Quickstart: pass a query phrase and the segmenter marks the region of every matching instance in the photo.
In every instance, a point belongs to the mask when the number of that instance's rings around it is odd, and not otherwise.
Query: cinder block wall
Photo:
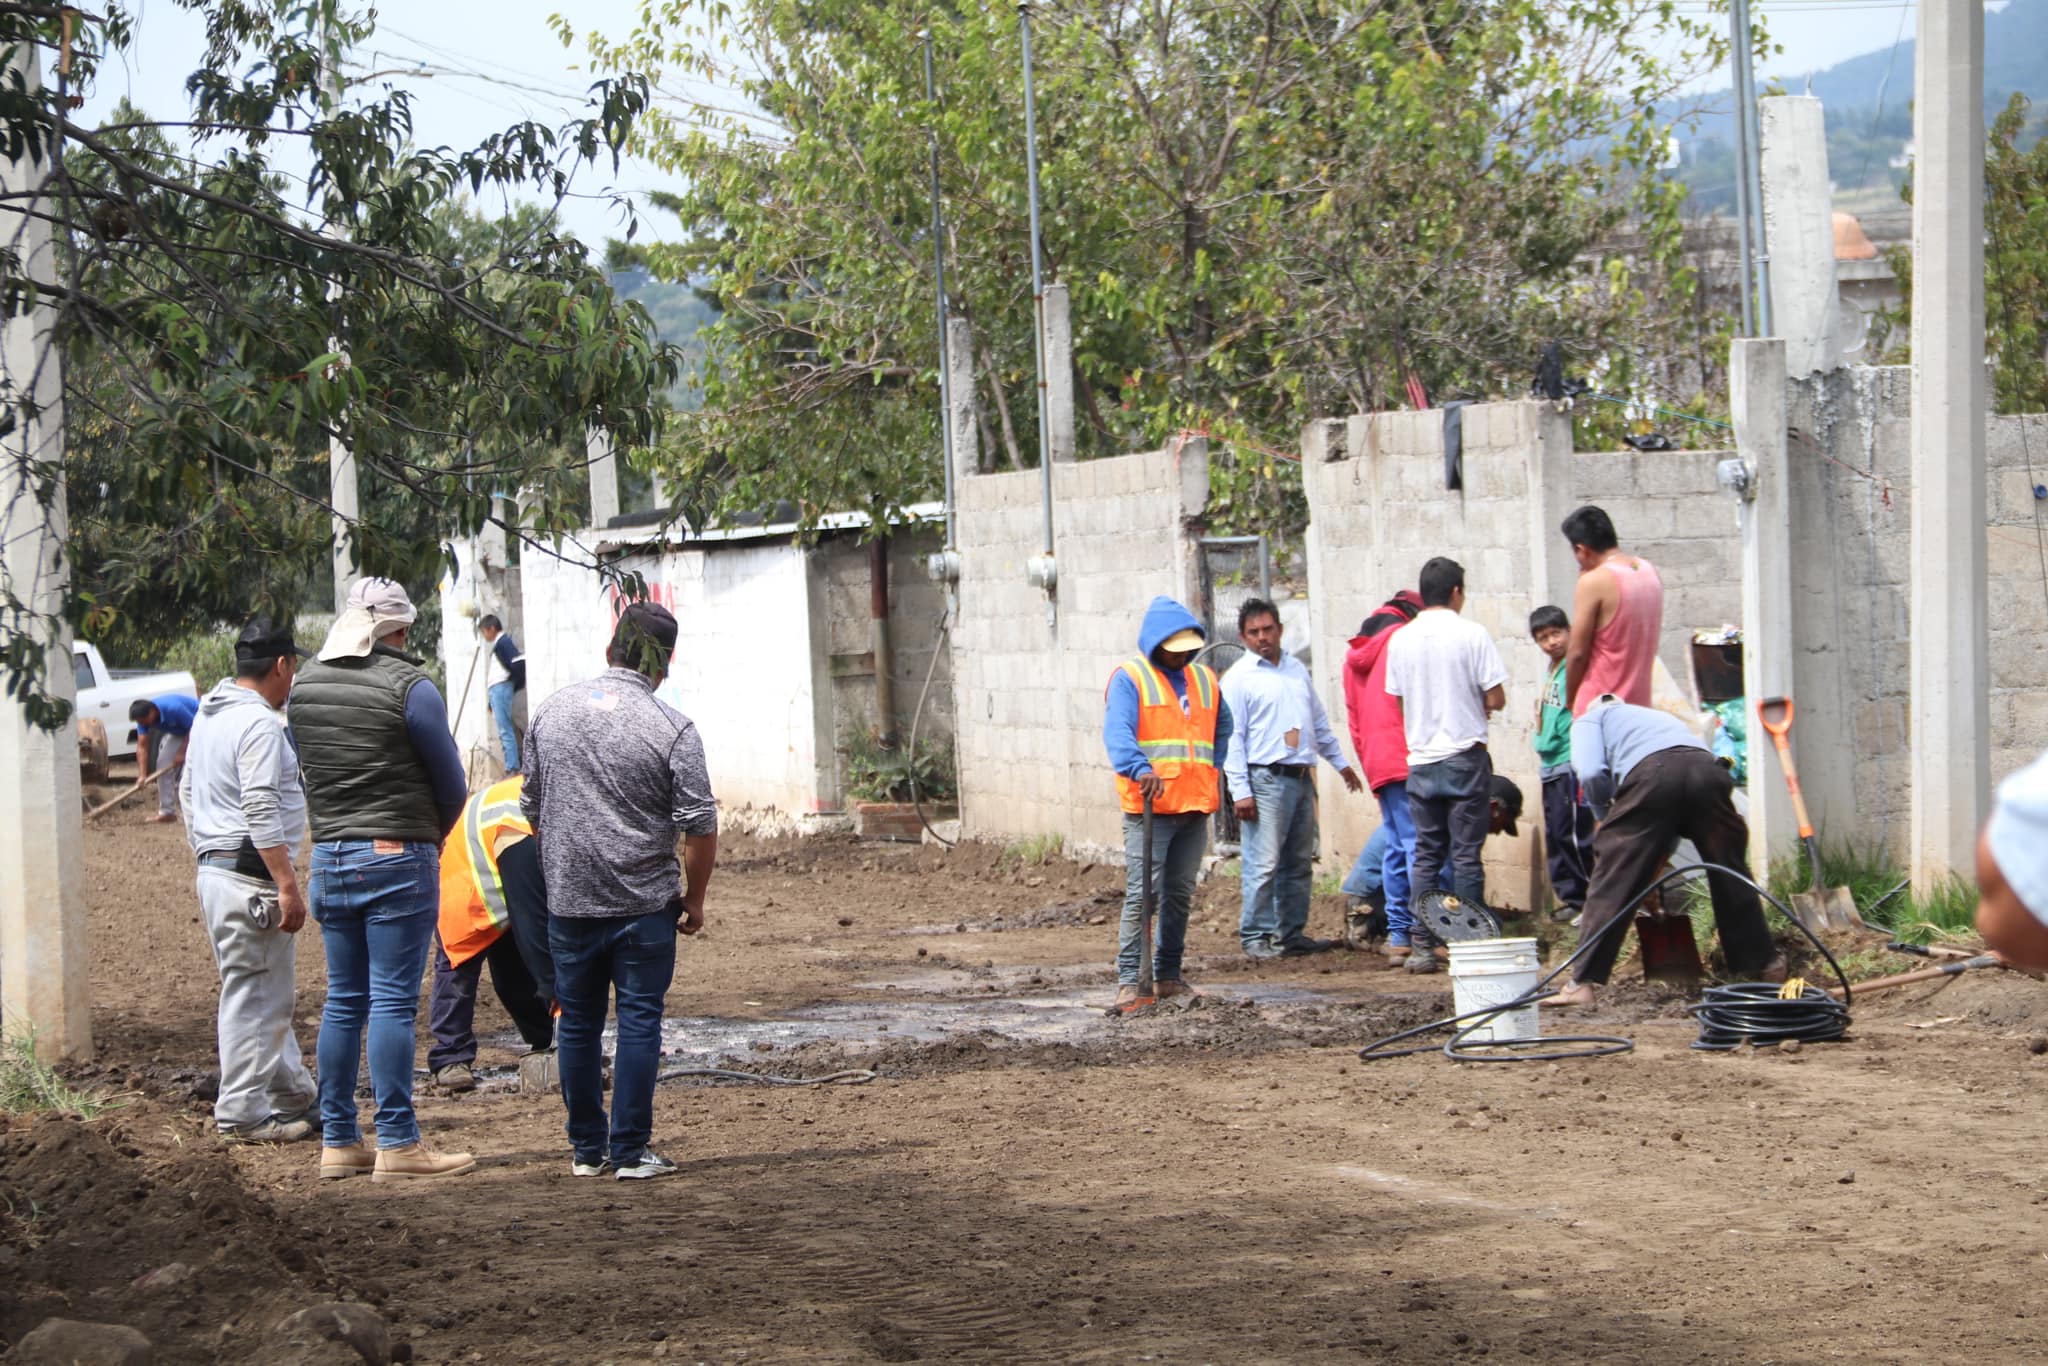
[[[1047,621],[1046,597],[1026,580],[1027,563],[1044,548],[1038,471],[963,476],[957,484],[958,536],[962,560],[959,617],[951,640],[964,833],[997,841],[1058,833],[1073,847],[1121,848],[1121,822],[1113,782],[1100,741],[1104,687],[1113,668],[1134,651],[1142,612],[1153,596],[1165,593],[1189,602],[1195,586],[1195,524],[1207,503],[1207,447],[1191,440],[1173,450],[1053,465],[1054,533],[1059,575],[1056,623]]]
[[[1791,383],[1788,407],[1794,577],[1795,735],[1803,785],[1824,838],[1880,847],[1903,860],[1909,831],[1908,689],[1910,537],[1910,370],[1906,367],[1854,367]],[[1987,417],[1987,578],[1992,686],[1990,739],[1994,782],[2035,757],[2048,745],[2048,582],[2044,582],[2033,483],[2048,482],[2048,416]]]

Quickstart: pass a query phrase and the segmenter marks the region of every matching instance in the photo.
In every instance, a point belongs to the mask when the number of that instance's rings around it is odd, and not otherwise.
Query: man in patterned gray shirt
[[[607,653],[609,669],[592,680],[562,689],[534,711],[527,738],[522,809],[535,828],[549,909],[549,940],[560,1012],[556,1046],[575,1175],[643,1179],[671,1174],[677,1166],[650,1148],[665,996],[674,976],[677,934],[695,934],[703,925],[705,891],[715,863],[717,816],[701,741],[692,722],[655,697],[678,639],[678,624],[668,611],[653,603],[634,603],[623,612]],[[610,1121],[603,1101],[601,1040],[610,992],[616,992],[618,1024]],[[683,842],[680,876],[675,846],[679,835]]]

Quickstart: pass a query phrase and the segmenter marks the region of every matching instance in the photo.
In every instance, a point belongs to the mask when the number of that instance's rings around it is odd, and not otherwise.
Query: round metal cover
[[[1444,943],[1464,942],[1499,938],[1503,935],[1500,921],[1489,908],[1475,903],[1467,903],[1450,893],[1437,889],[1420,894],[1415,903],[1412,914]]]

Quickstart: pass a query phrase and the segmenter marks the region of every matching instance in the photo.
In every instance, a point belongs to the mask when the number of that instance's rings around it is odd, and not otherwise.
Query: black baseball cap
[[[258,616],[250,621],[242,630],[235,643],[235,655],[238,662],[272,660],[289,656],[310,657],[310,652],[296,645],[290,627],[275,625],[268,616]]]
[[[612,658],[645,672],[650,668],[665,669],[679,637],[678,622],[668,610],[656,603],[638,601],[626,606],[619,619],[610,646]]]
[[[1519,787],[1511,779],[1497,773],[1491,777],[1490,794],[1491,801],[1500,805],[1504,816],[1503,833],[1513,837],[1518,833],[1516,823],[1523,809],[1524,797]]]

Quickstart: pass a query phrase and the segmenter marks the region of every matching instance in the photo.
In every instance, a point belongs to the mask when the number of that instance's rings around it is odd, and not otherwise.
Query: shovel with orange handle
[[[1824,886],[1818,842],[1803,795],[1789,740],[1795,705],[1789,697],[1764,698],[1758,706],[1759,721],[1772,738],[1794,808],[1799,835],[1811,869],[1811,885],[1807,891],[1792,894],[1791,902],[1795,914],[1809,930],[1870,930],[1861,917],[1846,886]]]

